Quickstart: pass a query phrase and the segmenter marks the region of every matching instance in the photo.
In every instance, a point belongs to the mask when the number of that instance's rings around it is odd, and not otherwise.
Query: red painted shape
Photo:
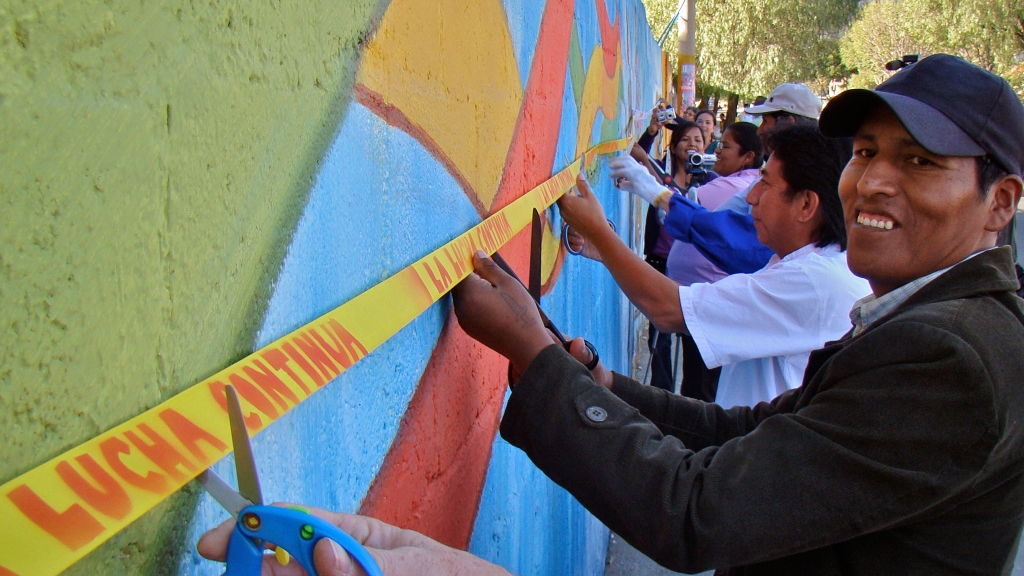
[[[492,212],[503,207],[551,176],[559,134],[573,18],[574,2],[567,0],[548,0],[545,7],[526,91],[500,184],[491,207]]]
[[[409,529],[416,530],[450,546],[464,549],[468,547],[490,459],[491,450],[504,396],[506,363],[498,354],[484,347],[465,334],[452,313],[448,319],[391,447],[358,512]]]
[[[422,533],[454,547],[467,549],[485,481],[505,390],[507,361],[468,337],[450,315],[381,468],[361,506],[360,512]],[[490,211],[495,212],[551,176],[559,134],[574,7],[574,0],[547,0],[531,70],[501,182]],[[528,228],[516,235],[500,252],[522,278],[527,278],[530,236]]]
[[[595,0],[595,5],[598,18],[600,32],[604,66],[608,77],[614,77],[617,60],[617,55],[619,48],[621,19],[613,26],[611,25],[606,4],[606,0]]]

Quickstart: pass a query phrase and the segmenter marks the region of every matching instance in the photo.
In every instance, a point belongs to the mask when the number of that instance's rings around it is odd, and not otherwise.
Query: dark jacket
[[[673,195],[670,200],[670,209],[664,221],[664,228],[674,239],[694,245],[709,261],[728,274],[753,273],[765,267],[774,253],[757,239],[757,234],[751,214],[742,214],[726,209],[710,211],[680,195]]]
[[[664,566],[687,572],[719,567],[733,574],[999,574],[1012,560],[1024,516],[1024,328],[1019,317],[1024,303],[1013,294],[1018,286],[1007,248],[986,252],[948,270],[862,334],[831,343],[811,355],[802,386],[756,407],[724,408],[669,394],[616,375],[612,392],[594,384],[588,372],[556,345],[545,349],[523,375],[510,398],[501,426],[502,437],[524,450],[539,467],[621,537]]]

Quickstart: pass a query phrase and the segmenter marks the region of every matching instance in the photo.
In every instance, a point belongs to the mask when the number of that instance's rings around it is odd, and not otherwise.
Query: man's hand
[[[577,337],[570,342],[569,352],[574,358],[585,366],[593,361],[593,354],[586,346],[583,338]],[[596,383],[609,389],[612,389],[612,377],[611,372],[606,369],[600,360],[591,373],[594,378]]]
[[[582,172],[577,178],[577,188],[581,195],[564,194],[558,201],[560,214],[564,221],[577,233],[587,240],[591,240],[601,234],[615,234],[609,226],[602,207]]]
[[[413,574],[429,576],[508,576],[508,571],[488,563],[466,552],[450,548],[416,532],[402,529],[368,517],[330,512],[313,508],[310,513],[337,526],[363,545],[375,560],[385,576],[404,576]],[[320,576],[365,576],[365,572],[337,543],[325,538],[316,543],[313,555],[314,566]],[[231,519],[204,534],[198,543],[197,550],[204,558],[224,562],[235,520]],[[271,556],[264,556],[262,572],[263,576],[302,576],[307,574],[294,559],[283,567]]]
[[[551,344],[552,340],[541,319],[535,302],[521,283],[504,272],[482,252],[478,251],[473,260],[475,270],[452,290],[454,309],[460,325],[467,334],[510,360],[515,372],[522,373],[542,349]]]
[[[654,205],[661,194],[667,192],[667,188],[663,185],[643,166],[631,156],[619,156],[609,161],[609,166],[612,170],[611,175],[618,188],[634,193],[650,204]]]
[[[567,230],[566,239],[570,250],[574,253],[593,260],[601,262],[601,258],[600,254],[592,244],[587,242],[585,237],[569,226]]]

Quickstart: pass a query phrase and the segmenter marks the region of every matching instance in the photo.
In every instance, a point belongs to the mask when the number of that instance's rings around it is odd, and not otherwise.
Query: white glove
[[[611,159],[608,164],[611,169],[611,176],[618,188],[632,192],[648,203],[654,205],[662,194],[668,192],[667,188],[663,185],[642,165],[629,155],[624,155]]]

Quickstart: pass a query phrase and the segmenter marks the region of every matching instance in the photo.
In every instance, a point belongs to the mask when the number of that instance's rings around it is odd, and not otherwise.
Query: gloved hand
[[[667,188],[658,182],[656,178],[642,165],[630,156],[626,155],[614,158],[608,162],[611,170],[611,176],[616,182],[618,188],[634,193],[650,204],[655,205],[660,195],[669,192]]]

